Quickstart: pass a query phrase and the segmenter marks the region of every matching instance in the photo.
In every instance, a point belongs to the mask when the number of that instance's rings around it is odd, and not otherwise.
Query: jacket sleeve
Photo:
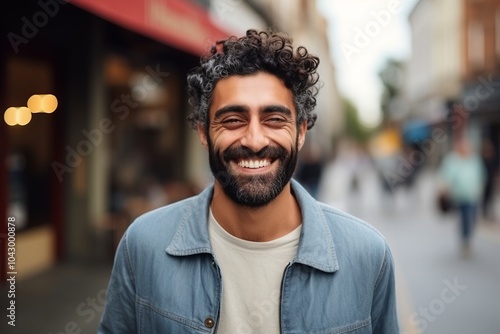
[[[128,234],[126,232],[120,242],[116,254],[112,272],[106,295],[106,305],[104,311],[97,333],[102,334],[121,333],[119,334],[133,333],[137,333],[136,324],[135,295],[135,278],[129,255],[128,240]]]
[[[384,258],[376,281],[372,305],[372,311],[371,313],[373,333],[378,334],[399,334],[399,328],[396,301],[394,270],[394,265],[391,252],[388,246],[386,244]]]

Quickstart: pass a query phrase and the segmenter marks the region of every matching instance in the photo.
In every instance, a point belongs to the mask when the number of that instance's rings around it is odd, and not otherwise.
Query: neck
[[[216,181],[214,187],[214,192],[211,204],[212,213],[219,224],[229,233],[241,239],[252,241],[261,242],[274,240],[291,232],[301,224],[301,216],[300,209],[296,200],[291,191],[291,186],[289,182],[280,194],[271,202],[265,206],[256,208],[243,206],[236,203],[229,198],[224,192],[220,184]]]

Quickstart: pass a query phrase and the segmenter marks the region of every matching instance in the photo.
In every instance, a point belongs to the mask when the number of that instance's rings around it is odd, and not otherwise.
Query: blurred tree
[[[375,128],[368,128],[362,124],[359,118],[358,111],[355,105],[348,98],[343,98],[342,103],[345,116],[345,135],[350,138],[359,143],[365,143],[377,129]]]
[[[388,59],[382,68],[379,73],[379,77],[383,85],[384,89],[381,100],[381,108],[383,115],[382,125],[386,125],[389,121],[399,119],[403,116],[405,109],[401,104],[401,96],[404,80],[403,62],[393,59]]]

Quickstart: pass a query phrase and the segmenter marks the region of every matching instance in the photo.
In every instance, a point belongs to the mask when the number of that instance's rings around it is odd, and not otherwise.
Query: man
[[[145,214],[129,227],[118,248],[99,333],[367,333],[398,334],[392,257],[383,237],[367,224],[314,200],[296,181],[291,180],[307,129],[314,125],[318,58],[311,55],[302,47],[294,49],[289,38],[281,34],[249,30],[244,37],[218,42],[187,79],[194,111],[190,118],[198,132],[201,142],[208,149],[210,166],[215,178],[213,185],[197,196]]]

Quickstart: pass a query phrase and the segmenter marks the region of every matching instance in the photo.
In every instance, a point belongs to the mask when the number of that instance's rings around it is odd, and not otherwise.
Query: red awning
[[[231,34],[223,30],[213,23],[208,14],[204,9],[196,4],[186,0],[137,0],[133,1],[115,0],[72,0],[71,3],[107,20],[116,24],[187,52],[199,55],[207,52],[207,48],[217,40],[226,38]]]

